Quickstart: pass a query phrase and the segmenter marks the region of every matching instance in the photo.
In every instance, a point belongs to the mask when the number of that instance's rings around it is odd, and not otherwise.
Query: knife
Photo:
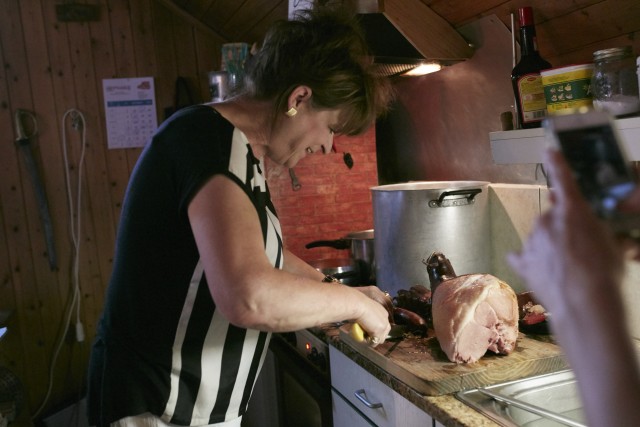
[[[14,117],[17,136],[16,143],[22,153],[28,173],[35,191],[39,214],[43,227],[50,269],[57,270],[57,258],[54,241],[53,227],[46,196],[40,175],[30,147],[30,138],[34,137],[37,133],[37,122],[34,114],[28,111],[19,108],[15,113]],[[31,120],[33,128],[29,134],[25,131],[23,119],[27,118]]]
[[[371,341],[371,338],[364,332],[359,324],[356,322],[351,325],[350,333],[351,337],[357,342],[366,342],[368,345]],[[385,341],[391,341],[400,340],[403,338],[406,331],[406,325],[402,325],[392,324],[389,334],[385,337]]]

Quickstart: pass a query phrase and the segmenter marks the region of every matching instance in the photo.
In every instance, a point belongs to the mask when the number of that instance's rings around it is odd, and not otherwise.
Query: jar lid
[[[630,46],[625,46],[621,47],[618,47],[605,49],[596,51],[593,53],[593,57],[596,61],[604,59],[620,57],[631,55],[632,51]]]

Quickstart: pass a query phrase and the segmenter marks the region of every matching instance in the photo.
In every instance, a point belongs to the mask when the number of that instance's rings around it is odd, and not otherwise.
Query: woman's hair
[[[248,95],[261,100],[274,100],[275,114],[286,111],[288,97],[294,88],[300,85],[309,86],[312,91],[311,104],[317,109],[341,109],[341,126],[336,132],[348,135],[357,135],[367,130],[377,117],[386,111],[393,96],[390,82],[385,78],[375,74],[373,62],[361,29],[355,17],[335,8],[317,6],[312,10],[299,11],[295,20],[276,22],[266,34],[262,47],[247,63],[244,90]]]

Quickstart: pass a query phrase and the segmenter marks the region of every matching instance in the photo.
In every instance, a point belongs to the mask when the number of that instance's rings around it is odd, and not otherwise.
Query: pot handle
[[[477,188],[475,189],[463,189],[459,190],[447,191],[442,192],[438,199],[429,201],[429,206],[433,208],[438,207],[448,207],[461,206],[471,204],[475,202],[475,196],[481,192],[483,189]],[[448,197],[453,197],[453,198],[447,200]],[[465,196],[463,197],[454,197],[455,196]]]
[[[337,249],[350,249],[350,239],[338,239],[336,240],[324,240],[314,241],[307,244],[304,246],[308,249],[319,247],[331,247]]]

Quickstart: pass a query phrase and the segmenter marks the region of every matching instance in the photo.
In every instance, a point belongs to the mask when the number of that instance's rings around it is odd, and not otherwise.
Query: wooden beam
[[[188,12],[176,5],[174,1],[170,0],[154,0],[161,4],[175,14],[186,21],[190,25],[206,34],[219,38],[226,42],[230,41],[230,37],[220,32],[205,24],[201,21],[192,15]]]
[[[411,43],[426,58],[440,60],[461,60],[470,58],[473,53],[473,48],[469,44],[448,22],[419,0],[387,0],[378,2],[381,7],[381,11],[387,18]]]

